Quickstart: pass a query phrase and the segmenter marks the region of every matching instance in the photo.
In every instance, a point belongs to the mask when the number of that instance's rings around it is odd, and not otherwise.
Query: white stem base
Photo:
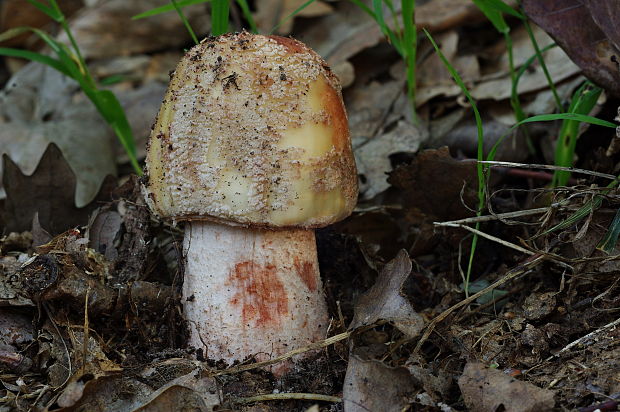
[[[207,358],[214,360],[223,360],[230,364],[235,361],[241,361],[254,354],[259,361],[266,360],[324,338],[328,324],[328,315],[318,268],[314,230],[292,230],[272,231],[229,226],[211,222],[188,222],[185,227],[184,250],[186,260],[183,296],[185,315],[190,327],[190,345],[204,350]]]

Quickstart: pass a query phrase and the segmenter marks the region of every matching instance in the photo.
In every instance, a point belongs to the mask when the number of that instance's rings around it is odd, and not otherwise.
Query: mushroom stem
[[[190,329],[189,345],[204,349],[206,358],[217,360],[223,359],[229,364],[235,361],[241,361],[254,354],[259,361],[267,360],[325,337],[328,318],[318,267],[314,230],[296,229],[279,231],[230,226],[207,221],[191,221],[185,225],[184,251],[186,264],[183,291],[183,305]]]

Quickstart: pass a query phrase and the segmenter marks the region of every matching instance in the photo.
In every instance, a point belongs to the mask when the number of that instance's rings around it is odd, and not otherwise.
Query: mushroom
[[[234,363],[255,355],[257,360],[265,360],[326,337],[328,314],[318,267],[314,228],[323,227],[347,217],[355,206],[357,195],[357,178],[345,111],[338,80],[319,55],[300,42],[289,38],[258,35],[243,32],[208,38],[187,52],[174,71],[150,138],[147,152],[145,189],[148,206],[161,218],[185,222],[183,304],[190,331],[189,344],[205,351],[206,358]]]

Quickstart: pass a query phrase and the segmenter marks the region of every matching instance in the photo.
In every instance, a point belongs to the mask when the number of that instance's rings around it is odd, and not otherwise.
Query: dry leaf
[[[511,92],[511,82],[509,74],[507,53],[503,53],[498,67],[469,90],[471,94],[476,100],[486,99],[501,100],[510,98]],[[556,47],[542,53],[550,75],[554,82],[558,83],[580,72],[580,70],[562,49]],[[527,93],[548,88],[548,84],[543,71],[536,60],[522,76],[519,82],[518,89],[519,94]],[[525,29],[519,28],[510,33],[513,38],[513,47],[516,68],[520,67],[524,62],[536,53]],[[541,49],[553,42],[540,28],[534,26],[533,32]],[[498,73],[503,76],[498,78]]]
[[[81,207],[91,202],[99,191],[105,177],[116,173],[113,132],[106,124],[93,106],[79,90],[79,85],[49,67],[34,63],[30,63],[12,77],[0,95],[0,154],[7,154],[27,176],[33,173],[49,143],[55,143],[60,149],[76,177],[76,188],[72,195],[77,206]]]
[[[409,404],[408,397],[415,389],[414,380],[405,368],[393,368],[374,360],[363,360],[355,355],[350,355],[343,390],[343,402],[345,412],[365,412],[369,411],[400,412]]]
[[[474,207],[477,200],[477,178],[476,165],[474,161],[461,161],[452,158],[447,147],[435,150],[426,150],[419,153],[411,164],[400,166],[390,175],[389,182],[394,186],[403,191],[404,203],[408,209],[418,211],[433,220],[450,220],[468,217],[474,213],[462,204]]]
[[[91,7],[85,7],[70,21],[70,27],[84,58],[99,58],[121,56],[151,52],[173,47],[179,47],[189,44],[191,37],[177,13],[173,12],[165,13],[138,20],[132,22],[131,17],[159,6],[166,3],[159,0],[111,0],[97,2]],[[209,32],[208,15],[205,4],[183,7],[183,12],[198,36],[203,36]],[[60,41],[68,42],[64,33],[59,36]]]
[[[3,182],[7,195],[5,204],[4,217],[8,231],[22,231],[30,228],[34,217],[37,213],[42,227],[52,234],[58,234],[70,228],[87,223],[89,214],[94,208],[96,204],[81,208],[74,207],[74,202],[76,183],[76,178],[56,144],[50,144],[41,159],[34,172],[30,175],[23,174],[19,167],[4,154],[3,159]],[[113,179],[102,188],[100,198],[104,197],[103,193],[109,192]]]
[[[200,371],[195,371],[175,379],[156,391],[139,407],[132,409],[132,412],[166,412],[175,410],[200,411],[212,411],[215,406],[219,405],[219,396],[217,386],[217,382],[212,378],[200,377]]]
[[[401,289],[403,284],[411,272],[412,266],[411,260],[405,250],[401,250],[394,259],[384,266],[376,282],[365,294],[360,297],[355,307],[354,317],[349,328],[353,329],[372,324],[381,319],[393,322],[395,326],[409,338],[413,338],[420,332],[424,325],[423,319],[413,308],[407,299],[401,295]]]
[[[593,19],[588,7],[581,0],[524,0],[522,5],[525,12],[533,21],[547,31],[583,71],[585,75],[611,92],[616,95],[620,95],[620,76],[617,58],[620,54],[619,50]],[[595,11],[596,19],[607,30],[613,33],[613,39],[617,40],[618,36],[615,23],[608,24],[608,19],[613,16],[609,14],[607,9],[610,5],[617,10],[617,3],[598,0],[594,2],[586,2],[591,9]]]
[[[399,121],[395,128],[384,134],[376,136],[354,150],[358,172],[362,176],[362,183],[360,186],[360,192],[366,198],[371,198],[384,191],[389,187],[387,180],[388,174],[392,169],[390,156],[399,153],[413,153],[417,151],[420,146],[428,137],[428,131],[422,126],[416,126],[404,121]]]
[[[553,391],[542,389],[526,382],[520,381],[496,369],[489,369],[480,363],[473,361],[466,364],[464,371],[458,382],[466,405],[471,412],[493,412],[499,410],[510,412],[535,412],[552,410],[555,404]]]
[[[262,0],[256,3],[257,10],[253,17],[260,32],[270,33],[273,28],[307,2],[307,0]],[[329,4],[319,1],[314,1],[292,17],[282,23],[277,29],[275,33],[282,35],[286,35],[290,33],[294,23],[294,19],[298,17],[316,17],[325,15],[331,13],[333,10]]]

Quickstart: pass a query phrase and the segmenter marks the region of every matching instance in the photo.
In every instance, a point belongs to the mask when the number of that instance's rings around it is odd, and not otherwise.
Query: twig
[[[268,394],[242,398],[237,398],[233,399],[233,402],[243,404],[258,402],[262,401],[279,400],[310,400],[330,402],[334,402],[338,403],[342,402],[342,398],[339,397],[326,395],[309,393],[277,393],[275,394]]]
[[[474,228],[461,224],[452,223],[446,222],[441,226],[448,227],[455,227],[464,229],[469,231],[480,236],[505,246],[526,254],[531,255],[535,255],[536,253],[515,244],[506,241],[492,235],[486,234],[486,233]]]
[[[543,361],[533,366],[523,373],[528,373],[542,364],[551,360],[556,357],[560,357],[564,353],[570,350],[576,346],[580,345],[584,342],[597,336],[610,329],[620,325],[620,317],[614,321],[586,335],[581,337],[567,345],[559,351],[547,358]]]
[[[518,211],[489,215],[478,216],[456,220],[443,222],[433,222],[433,225],[442,227],[445,226],[453,226],[456,224],[467,224],[513,218],[527,216],[544,213],[553,208],[561,206],[563,202],[558,202],[547,207],[530,209]]]
[[[424,343],[432,333],[436,325],[445,319],[454,311],[470,303],[479,297],[516,278],[519,276],[528,272],[533,268],[548,258],[547,255],[539,254],[529,258],[525,263],[516,267],[510,271],[503,277],[487,287],[449,308],[436,317],[427,325],[424,333],[418,342],[412,354],[417,354]]]
[[[494,167],[511,167],[516,168],[535,169],[539,169],[559,171],[563,171],[600,177],[612,180],[616,180],[618,176],[588,170],[569,167],[565,167],[552,165],[536,164],[528,164],[508,162],[498,161],[480,161],[480,163]]]

